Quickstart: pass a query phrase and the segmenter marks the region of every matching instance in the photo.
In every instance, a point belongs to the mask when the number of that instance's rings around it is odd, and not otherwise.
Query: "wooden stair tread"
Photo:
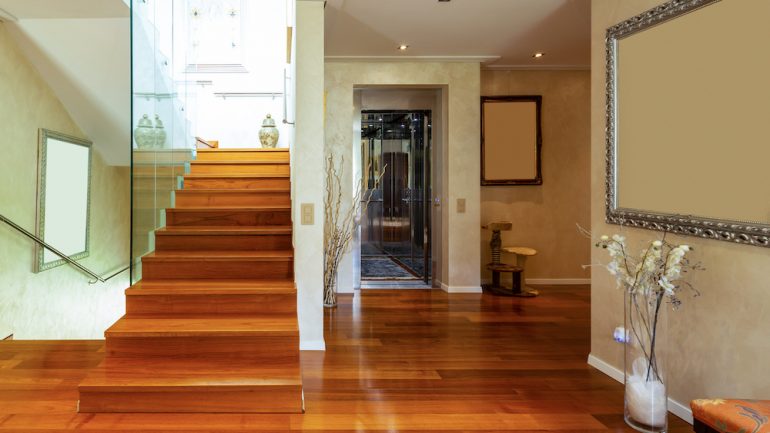
[[[210,189],[186,189],[177,190],[176,193],[191,194],[211,194],[234,193],[243,194],[241,193],[249,194],[272,193],[291,193],[291,188],[270,188],[248,189]]]
[[[291,150],[288,148],[223,148],[207,149],[202,149],[196,150],[200,153],[210,153],[243,152],[288,152]]]
[[[146,289],[173,287],[207,287],[214,286],[224,288],[239,288],[262,287],[295,287],[295,282],[286,280],[262,280],[240,279],[224,279],[220,280],[213,279],[204,281],[198,280],[142,280],[133,285]]]
[[[220,227],[212,226],[172,226],[170,227],[165,227],[155,230],[155,235],[177,235],[181,236],[196,235],[204,236],[209,235],[253,235],[292,234],[292,226],[276,226],[272,227],[266,226],[224,226]]]
[[[243,251],[188,251],[184,250],[176,251],[153,251],[142,257],[145,260],[165,260],[163,259],[177,260],[181,258],[189,260],[228,260],[232,259],[247,260],[285,260],[293,258],[293,251],[289,250]]]
[[[215,391],[219,388],[225,387],[229,389],[240,388],[250,388],[262,386],[301,386],[301,374],[299,365],[288,365],[277,367],[265,367],[257,365],[253,362],[224,362],[215,359],[198,361],[188,360],[173,360],[112,358],[104,361],[89,373],[80,385],[80,390],[87,392],[91,390],[127,392],[144,390],[151,388],[157,392],[170,391],[181,388],[201,388],[200,391]]]
[[[212,280],[208,281],[194,280],[154,280],[152,281],[141,281],[126,289],[126,295],[138,296],[171,295],[230,294],[275,294],[296,293],[296,288],[293,282],[285,280],[270,281],[254,280]]]
[[[231,178],[258,178],[262,179],[269,178],[278,178],[283,179],[290,178],[290,174],[259,174],[227,173],[222,174],[185,174],[184,177],[186,179],[208,179]]]
[[[288,204],[289,205],[267,205],[261,206],[257,205],[243,206],[234,206],[230,205],[218,207],[216,206],[192,207],[184,208],[169,208],[165,210],[168,212],[202,212],[214,210],[219,211],[225,211],[229,210],[236,211],[252,210],[257,211],[277,211],[290,210],[292,205]]]
[[[131,338],[156,337],[220,337],[268,335],[273,336],[296,336],[298,332],[297,320],[293,317],[272,316],[274,317],[205,317],[199,318],[193,317],[173,318],[143,317],[139,318],[123,317],[105,331],[105,337],[110,338],[114,337]]]
[[[196,160],[191,162],[191,164],[198,165],[288,165],[291,163],[288,161],[277,161],[245,160],[229,160],[207,161],[202,161]]]

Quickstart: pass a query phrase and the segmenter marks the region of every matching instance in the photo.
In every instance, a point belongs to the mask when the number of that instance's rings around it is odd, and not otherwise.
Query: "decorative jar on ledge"
[[[279,138],[279,132],[277,128],[274,120],[270,114],[267,114],[266,118],[262,121],[262,127],[259,132],[259,139],[261,144],[263,148],[276,148]]]
[[[155,147],[159,149],[164,148],[167,140],[167,133],[164,126],[160,116],[156,114],[155,117]]]
[[[148,149],[153,147],[156,140],[153,125],[147,114],[144,114],[139,121],[134,133],[134,138],[138,149]]]

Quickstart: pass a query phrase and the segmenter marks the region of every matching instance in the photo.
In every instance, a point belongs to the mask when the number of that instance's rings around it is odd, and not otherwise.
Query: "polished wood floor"
[[[76,414],[77,384],[103,357],[103,342],[93,341],[36,342],[26,341],[0,342],[0,431],[68,431],[78,429],[93,431],[222,431],[407,432],[430,431],[455,432],[557,431],[562,432],[631,432],[622,421],[622,385],[585,364],[589,349],[589,291],[587,287],[542,287],[540,297],[534,299],[506,298],[467,294],[448,295],[440,291],[408,290],[363,291],[360,295],[340,296],[340,305],[325,315],[327,352],[303,352],[302,361],[306,413],[269,415],[195,414]],[[690,426],[672,415],[672,432],[691,432]]]

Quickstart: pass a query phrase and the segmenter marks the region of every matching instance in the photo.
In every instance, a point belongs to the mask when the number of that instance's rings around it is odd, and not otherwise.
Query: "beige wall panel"
[[[481,219],[483,223],[495,220],[508,220],[513,222],[513,231],[502,233],[504,245],[528,246],[538,250],[538,254],[527,261],[527,278],[572,280],[590,278],[590,272],[582,267],[590,262],[590,241],[578,232],[576,223],[588,228],[590,221],[590,192],[589,169],[590,134],[590,73],[586,71],[493,71],[482,71],[482,96],[524,95],[542,95],[542,132],[543,138],[542,161],[543,185],[487,186],[481,187],[482,209]],[[489,246],[490,232],[483,230],[481,240],[482,262],[481,272],[484,279],[492,278],[484,265],[491,260]],[[503,255],[504,262],[514,258]]]

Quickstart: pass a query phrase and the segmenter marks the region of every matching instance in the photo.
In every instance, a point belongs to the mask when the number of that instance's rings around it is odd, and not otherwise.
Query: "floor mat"
[[[361,273],[362,279],[417,279],[413,275],[387,257],[361,257]]]

